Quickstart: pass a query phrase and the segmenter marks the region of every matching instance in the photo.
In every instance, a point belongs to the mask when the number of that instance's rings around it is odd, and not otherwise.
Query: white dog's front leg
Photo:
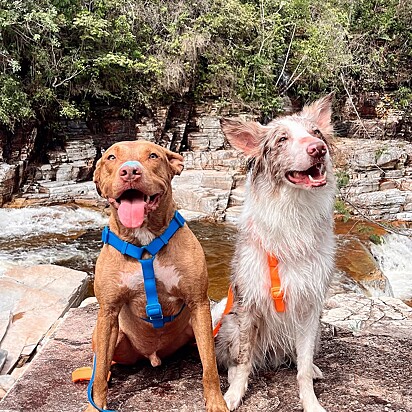
[[[319,324],[317,317],[316,319],[309,321],[308,327],[297,332],[296,341],[297,363],[297,367],[298,371],[297,375],[297,379],[299,387],[299,393],[302,406],[305,412],[327,412],[320,404],[314,392],[313,384],[314,372],[314,367],[313,360]],[[316,366],[316,371],[320,371]]]
[[[237,354],[231,353],[234,364],[229,367],[228,374],[228,379],[230,384],[229,388],[224,397],[228,407],[231,411],[235,409],[239,406],[248,386],[248,378],[252,369],[253,348],[255,344],[257,333],[257,329],[254,324],[253,317],[246,311],[242,311],[237,314],[239,318],[239,345],[237,346],[239,349]]]
[[[251,371],[252,366],[251,361],[240,365],[230,367],[229,374],[230,386],[228,390],[224,396],[224,398],[228,407],[231,411],[239,407],[242,399],[246,392],[248,385],[248,378]]]

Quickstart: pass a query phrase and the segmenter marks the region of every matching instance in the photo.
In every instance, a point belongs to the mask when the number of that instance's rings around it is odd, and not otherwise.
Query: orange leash
[[[270,273],[271,285],[271,295],[274,302],[274,305],[277,312],[285,312],[284,292],[281,287],[281,281],[279,276],[278,267],[278,261],[276,257],[268,254],[268,261]],[[213,330],[213,336],[216,337],[220,329],[221,325],[221,321],[225,315],[229,313],[233,305],[233,299],[234,301],[233,292],[231,286],[229,286],[227,303],[221,319],[218,323]]]

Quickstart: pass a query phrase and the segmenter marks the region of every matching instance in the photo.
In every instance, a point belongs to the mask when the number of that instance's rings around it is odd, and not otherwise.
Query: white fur
[[[270,176],[248,174],[245,204],[239,222],[239,234],[233,264],[232,285],[235,297],[231,313],[223,317],[222,325],[216,340],[216,351],[219,364],[228,367],[229,389],[224,397],[230,410],[238,408],[247,389],[249,375],[255,368],[275,367],[285,362],[295,362],[298,370],[297,377],[301,402],[305,412],[321,412],[325,409],[319,404],[313,389],[313,378],[322,376],[321,371],[312,362],[318,339],[319,321],[324,299],[333,273],[335,245],[333,230],[333,212],[335,193],[335,181],[329,154],[325,155],[325,163],[327,170],[327,185],[315,188],[297,187],[289,182],[271,180]],[[278,270],[285,299],[286,310],[282,313],[277,312],[270,294],[270,278],[268,262],[268,254],[276,256],[279,262]],[[302,127],[295,124],[293,132],[300,132]],[[219,305],[214,311],[214,318],[218,313]]]
[[[178,286],[180,278],[179,274],[174,266],[161,266],[155,259],[154,264],[154,269],[156,280],[163,283],[168,293],[170,293],[173,288]],[[143,284],[143,278],[141,270],[137,270],[133,272],[120,272],[120,281],[119,286],[127,288],[131,290],[135,290]]]

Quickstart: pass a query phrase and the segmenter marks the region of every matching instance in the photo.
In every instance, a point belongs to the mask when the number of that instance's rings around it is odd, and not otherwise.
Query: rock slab
[[[321,346],[315,362],[323,370],[324,380],[315,382],[315,391],[325,409],[330,412],[410,412],[412,408],[412,394],[410,390],[410,378],[412,371],[411,335],[403,332],[400,336],[391,332],[375,334],[376,328],[385,327],[377,315],[373,322],[375,328],[370,328],[363,333],[361,322],[355,335],[350,329],[327,325],[323,327]],[[40,354],[32,363],[27,371],[16,383],[0,404],[0,412],[15,412],[25,410],[44,412],[55,410],[74,412],[85,409],[87,405],[86,383],[72,384],[71,373],[77,367],[90,365],[92,360],[90,339],[97,315],[97,306],[92,304],[85,307],[70,310],[61,326]],[[112,368],[112,378],[109,391],[109,407],[118,411],[161,412],[170,411],[183,412],[204,411],[202,391],[202,371],[196,348],[191,345],[163,362],[162,366],[153,369],[147,361],[131,367],[116,365]],[[275,371],[260,372],[250,380],[249,390],[238,412],[274,411],[291,412],[300,411],[295,369],[285,367]],[[345,305],[352,317],[356,317],[357,307],[371,308],[378,306],[384,310],[389,300],[371,299],[353,294],[346,294],[331,303],[331,307],[344,309]],[[401,310],[403,318],[396,322],[411,322],[412,316],[403,303],[392,299],[389,314]],[[226,372],[221,371],[222,391],[228,388]],[[346,316],[343,312],[338,316],[335,309],[333,322],[342,322]],[[327,318],[330,307],[324,311]]]
[[[30,357],[44,336],[58,319],[71,307],[78,302],[87,286],[87,273],[74,270],[54,265],[38,265],[25,267],[17,266],[10,269],[0,278],[0,313],[9,314],[10,322],[6,316],[7,327],[0,343],[1,349],[8,352],[7,358],[1,373],[6,374],[12,369],[21,356]]]

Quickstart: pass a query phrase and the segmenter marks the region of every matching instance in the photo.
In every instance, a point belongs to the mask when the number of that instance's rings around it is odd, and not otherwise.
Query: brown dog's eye
[[[149,157],[151,159],[157,159],[159,156],[155,153],[151,153]]]
[[[322,138],[322,134],[319,129],[314,129],[313,132],[315,135],[316,136],[320,138]]]
[[[110,160],[115,160],[116,158],[116,156],[112,154],[108,156],[107,159]]]

